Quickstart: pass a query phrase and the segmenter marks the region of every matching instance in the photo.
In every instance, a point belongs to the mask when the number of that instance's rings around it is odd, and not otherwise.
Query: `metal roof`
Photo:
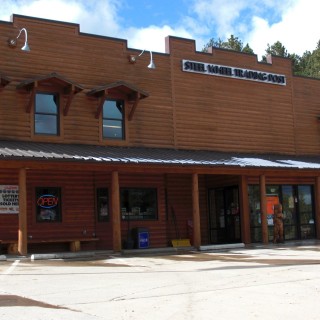
[[[316,156],[312,157],[302,156],[297,157],[293,156],[266,154],[250,154],[228,153],[199,150],[184,150],[153,148],[125,147],[98,146],[92,145],[61,144],[18,141],[0,141],[0,160],[42,160],[84,162],[123,164],[149,164],[181,166],[228,166],[237,167],[299,169],[320,169],[320,157]]]

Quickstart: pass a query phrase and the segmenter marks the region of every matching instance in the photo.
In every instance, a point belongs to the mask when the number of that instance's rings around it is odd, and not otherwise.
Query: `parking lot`
[[[297,244],[273,245],[214,252],[185,251],[167,254],[114,255],[110,253],[101,252],[92,257],[77,259],[32,260],[28,258],[10,257],[5,261],[0,261],[0,319],[60,319],[141,319],[281,319],[320,319],[320,243],[302,243]]]

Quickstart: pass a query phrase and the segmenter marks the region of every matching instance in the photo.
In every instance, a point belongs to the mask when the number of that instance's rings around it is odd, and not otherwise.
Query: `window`
[[[157,218],[157,190],[152,188],[125,188],[120,190],[120,196],[121,214],[123,220],[148,220]]]
[[[36,187],[36,216],[38,222],[57,222],[61,221],[61,189],[58,187]]]
[[[35,107],[34,120],[35,126],[34,130],[35,134],[44,135],[59,135],[59,94],[43,93],[37,93],[35,99]]]
[[[124,100],[105,100],[103,107],[103,124],[102,122],[103,128],[103,138],[120,140],[124,140]]]
[[[97,188],[96,193],[96,200],[98,217],[98,221],[108,221],[109,219],[109,202],[108,189],[106,188]]]

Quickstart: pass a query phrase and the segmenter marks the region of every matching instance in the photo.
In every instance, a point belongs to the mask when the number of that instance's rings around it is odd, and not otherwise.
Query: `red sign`
[[[52,208],[58,205],[59,198],[53,195],[43,195],[39,197],[37,201],[37,205],[43,208]]]
[[[268,194],[267,199],[267,214],[274,214],[274,205],[279,204],[279,197],[275,195],[269,196]]]

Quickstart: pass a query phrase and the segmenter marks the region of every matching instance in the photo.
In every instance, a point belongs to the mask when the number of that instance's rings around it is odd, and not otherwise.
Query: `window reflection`
[[[103,138],[116,139],[120,140],[124,139],[124,102],[121,100],[106,100],[103,106]]]
[[[54,94],[38,93],[37,92],[35,100],[35,113],[34,117],[35,121],[35,134],[58,135],[58,117],[59,113],[58,102],[58,95]]]

